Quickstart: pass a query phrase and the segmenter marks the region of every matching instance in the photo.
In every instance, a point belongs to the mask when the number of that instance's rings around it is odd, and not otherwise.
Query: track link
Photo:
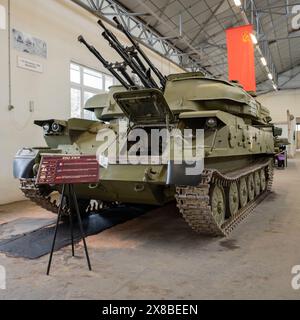
[[[268,159],[267,161],[256,163],[251,166],[233,173],[225,175],[214,169],[205,170],[201,176],[201,180],[198,186],[177,186],[175,195],[177,206],[183,217],[193,230],[204,235],[217,236],[228,236],[240,222],[244,220],[254,209],[271,191],[273,179],[273,167],[272,160]],[[246,206],[240,209],[236,215],[228,218],[225,222],[220,225],[217,223],[212,213],[210,199],[210,190],[213,185],[218,185],[223,187],[227,187],[234,182],[238,182],[241,178],[246,177],[250,174],[263,169],[265,170],[267,181],[267,186],[265,191],[264,191],[252,201],[248,202]]]
[[[59,207],[59,203],[56,199],[52,200],[51,194],[53,190],[48,188],[38,186],[35,179],[20,179],[20,190],[24,193],[25,197],[42,208],[53,213],[58,214]],[[87,215],[91,213],[100,213],[104,208],[108,208],[113,207],[117,205],[115,202],[109,203],[100,202],[80,199],[78,199],[79,209],[83,215]],[[64,217],[69,216],[70,210],[67,201],[62,208],[62,216]]]
[[[38,187],[35,183],[35,179],[21,179],[20,182],[20,190],[22,191],[26,198],[27,198],[39,206],[46,210],[56,214],[58,213],[58,204],[56,200],[52,201],[50,196],[44,191]],[[67,215],[68,213],[68,209],[67,207],[63,207],[63,215]]]

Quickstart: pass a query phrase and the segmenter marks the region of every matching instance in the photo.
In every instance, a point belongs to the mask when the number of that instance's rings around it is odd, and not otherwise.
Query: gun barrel
[[[117,38],[103,23],[99,18],[98,22],[97,22],[100,27],[106,32],[108,36],[114,40],[119,46],[122,46],[118,39]]]
[[[166,77],[155,67],[151,61],[140,47],[138,43],[136,42],[132,36],[123,26],[120,22],[117,17],[114,17],[113,19],[117,25],[117,28],[125,34],[134,47],[139,53],[147,63],[152,71],[154,72],[160,81],[160,82],[163,87],[164,88],[166,84]]]
[[[151,69],[147,69],[146,67],[138,55],[134,48],[134,51],[130,50],[129,54],[131,55],[138,65],[146,75],[147,77],[154,87],[157,87],[157,84],[151,75]]]
[[[102,35],[109,43],[111,47],[115,49],[118,54],[122,57],[126,63],[132,70],[138,76],[145,87],[150,88],[157,88],[157,86],[154,81],[153,81],[147,77],[146,72],[144,72],[140,65],[129,55],[127,51],[112,32],[105,27],[105,26],[100,19],[98,23],[104,30],[103,34]]]
[[[110,71],[113,76],[127,89],[131,88],[130,87],[130,86],[114,69],[110,63],[103,58],[103,57],[96,48],[89,44],[87,42],[81,34],[78,38],[78,41],[83,44],[88,48],[90,52],[94,54],[94,55],[103,65],[106,69]]]
[[[81,34],[78,38],[78,41],[81,43],[86,44],[84,45],[88,46],[88,44],[82,35]]]
[[[133,88],[137,87],[136,86],[135,82],[133,80],[127,72],[126,68],[126,64],[124,63],[120,63],[116,62],[114,65],[114,68],[118,70],[123,76],[131,86]]]

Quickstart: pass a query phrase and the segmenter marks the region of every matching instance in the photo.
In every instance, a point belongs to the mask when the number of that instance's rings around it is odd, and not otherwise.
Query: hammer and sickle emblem
[[[251,41],[250,36],[250,34],[248,32],[244,32],[242,37],[243,41],[243,42],[247,43],[245,42],[250,42]]]

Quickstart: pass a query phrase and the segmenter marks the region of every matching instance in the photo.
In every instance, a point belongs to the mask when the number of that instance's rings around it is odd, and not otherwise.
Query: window
[[[111,86],[117,83],[114,77],[86,67],[73,63],[70,64],[71,98],[71,118],[82,118],[92,120],[96,120],[94,113],[83,109],[88,99],[97,94],[102,93],[109,90],[110,86]]]

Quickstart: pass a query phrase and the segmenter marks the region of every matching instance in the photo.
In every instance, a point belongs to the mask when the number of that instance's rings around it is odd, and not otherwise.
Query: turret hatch
[[[164,123],[168,124],[174,122],[174,116],[167,103],[161,91],[156,89],[148,89],[144,90],[140,90],[123,92],[119,92],[114,94],[114,98],[117,102],[119,106],[130,121],[136,124],[141,124]]]

